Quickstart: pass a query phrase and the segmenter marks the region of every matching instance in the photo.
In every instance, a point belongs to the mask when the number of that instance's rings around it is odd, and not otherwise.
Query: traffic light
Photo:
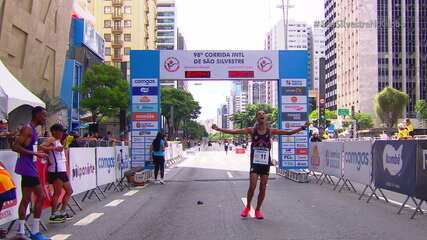
[[[321,127],[325,127],[326,123],[326,121],[325,108],[323,107],[322,106],[319,110],[319,124]]]

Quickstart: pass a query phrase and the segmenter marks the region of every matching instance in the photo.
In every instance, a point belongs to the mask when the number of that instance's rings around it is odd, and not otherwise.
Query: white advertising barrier
[[[18,155],[12,151],[0,151],[0,160],[8,171],[12,176],[14,182],[17,187],[16,191],[17,199],[12,201],[5,202],[2,210],[0,214],[0,225],[2,225],[17,219],[18,217],[18,206],[21,199],[22,198],[20,186],[21,181],[21,177],[15,173],[15,167]]]
[[[340,178],[342,175],[342,155],[344,144],[341,142],[320,142],[322,143],[317,143],[320,149],[321,163],[322,161],[321,166],[323,163],[323,172],[328,175],[335,176]]]
[[[318,172],[322,172],[324,169],[325,162],[323,159],[322,161],[320,149],[321,145],[317,142],[313,142],[311,143],[310,144],[309,169],[311,171]]]
[[[96,150],[96,164],[97,168],[96,175],[96,182],[97,186],[100,186],[115,182],[116,178],[116,161],[115,148],[113,147],[97,147]]]
[[[71,167],[70,181],[73,188],[74,195],[76,195],[96,188],[96,173],[95,152],[95,148],[70,148],[69,159],[70,169]]]
[[[115,149],[115,160],[116,168],[115,172],[116,180],[121,180],[121,179],[124,175],[125,172],[131,168],[131,161],[129,153],[129,147],[127,146],[116,146]]]
[[[351,181],[354,181],[362,184],[369,185],[371,184],[372,168],[372,147],[373,143],[370,141],[357,141],[353,142],[345,142],[343,152],[343,168],[344,176]]]

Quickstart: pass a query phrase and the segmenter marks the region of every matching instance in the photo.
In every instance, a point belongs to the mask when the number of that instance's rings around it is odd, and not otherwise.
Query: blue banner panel
[[[403,194],[413,196],[415,192],[416,180],[416,155],[417,145],[416,141],[402,140],[404,141],[376,141],[373,146],[374,178],[376,187],[389,190]]]
[[[423,200],[427,200],[427,140],[421,140],[417,141],[417,151],[416,178],[416,188],[415,197],[416,197]]]
[[[132,87],[132,95],[135,96],[144,96],[142,95],[151,96],[157,96],[158,94],[159,88],[157,87]]]

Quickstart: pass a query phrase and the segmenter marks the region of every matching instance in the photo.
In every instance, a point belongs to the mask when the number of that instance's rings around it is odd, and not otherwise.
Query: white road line
[[[106,205],[104,206],[107,207],[115,207],[119,205],[120,204],[126,200],[120,199],[116,199],[118,200],[114,200]]]
[[[403,203],[398,202],[390,199],[387,200],[392,204],[400,206],[402,206]],[[412,210],[415,210],[416,208],[408,204],[407,204],[404,206]],[[382,200],[384,201],[386,200],[382,197],[378,197]],[[423,209],[421,210],[425,212],[427,211],[427,210]]]
[[[134,188],[138,189],[144,189],[146,185],[142,186],[138,186]]]
[[[227,171],[227,174],[229,178],[233,178],[233,174],[232,176],[231,172]]]
[[[53,236],[49,239],[54,240],[63,240],[67,239],[72,235],[70,234],[58,234]]]
[[[124,196],[132,196],[138,192],[138,190],[132,190],[128,192],[123,195]]]
[[[73,225],[76,226],[84,226],[89,224],[93,222],[97,219],[103,215],[105,214],[103,213],[92,213],[90,214]]]
[[[253,207],[252,206],[251,204],[250,213],[249,211],[249,216],[253,218],[255,217],[255,211]],[[247,198],[243,197],[241,199],[244,206],[246,206],[247,202]]]

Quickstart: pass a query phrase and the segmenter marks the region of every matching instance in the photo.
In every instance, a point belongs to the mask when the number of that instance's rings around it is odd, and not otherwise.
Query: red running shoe
[[[242,217],[246,218],[248,215],[250,211],[250,208],[245,207],[242,211],[240,215]]]
[[[255,215],[256,219],[260,219],[260,220],[264,219],[263,212],[262,214],[261,210],[257,210],[256,212],[255,210]]]

